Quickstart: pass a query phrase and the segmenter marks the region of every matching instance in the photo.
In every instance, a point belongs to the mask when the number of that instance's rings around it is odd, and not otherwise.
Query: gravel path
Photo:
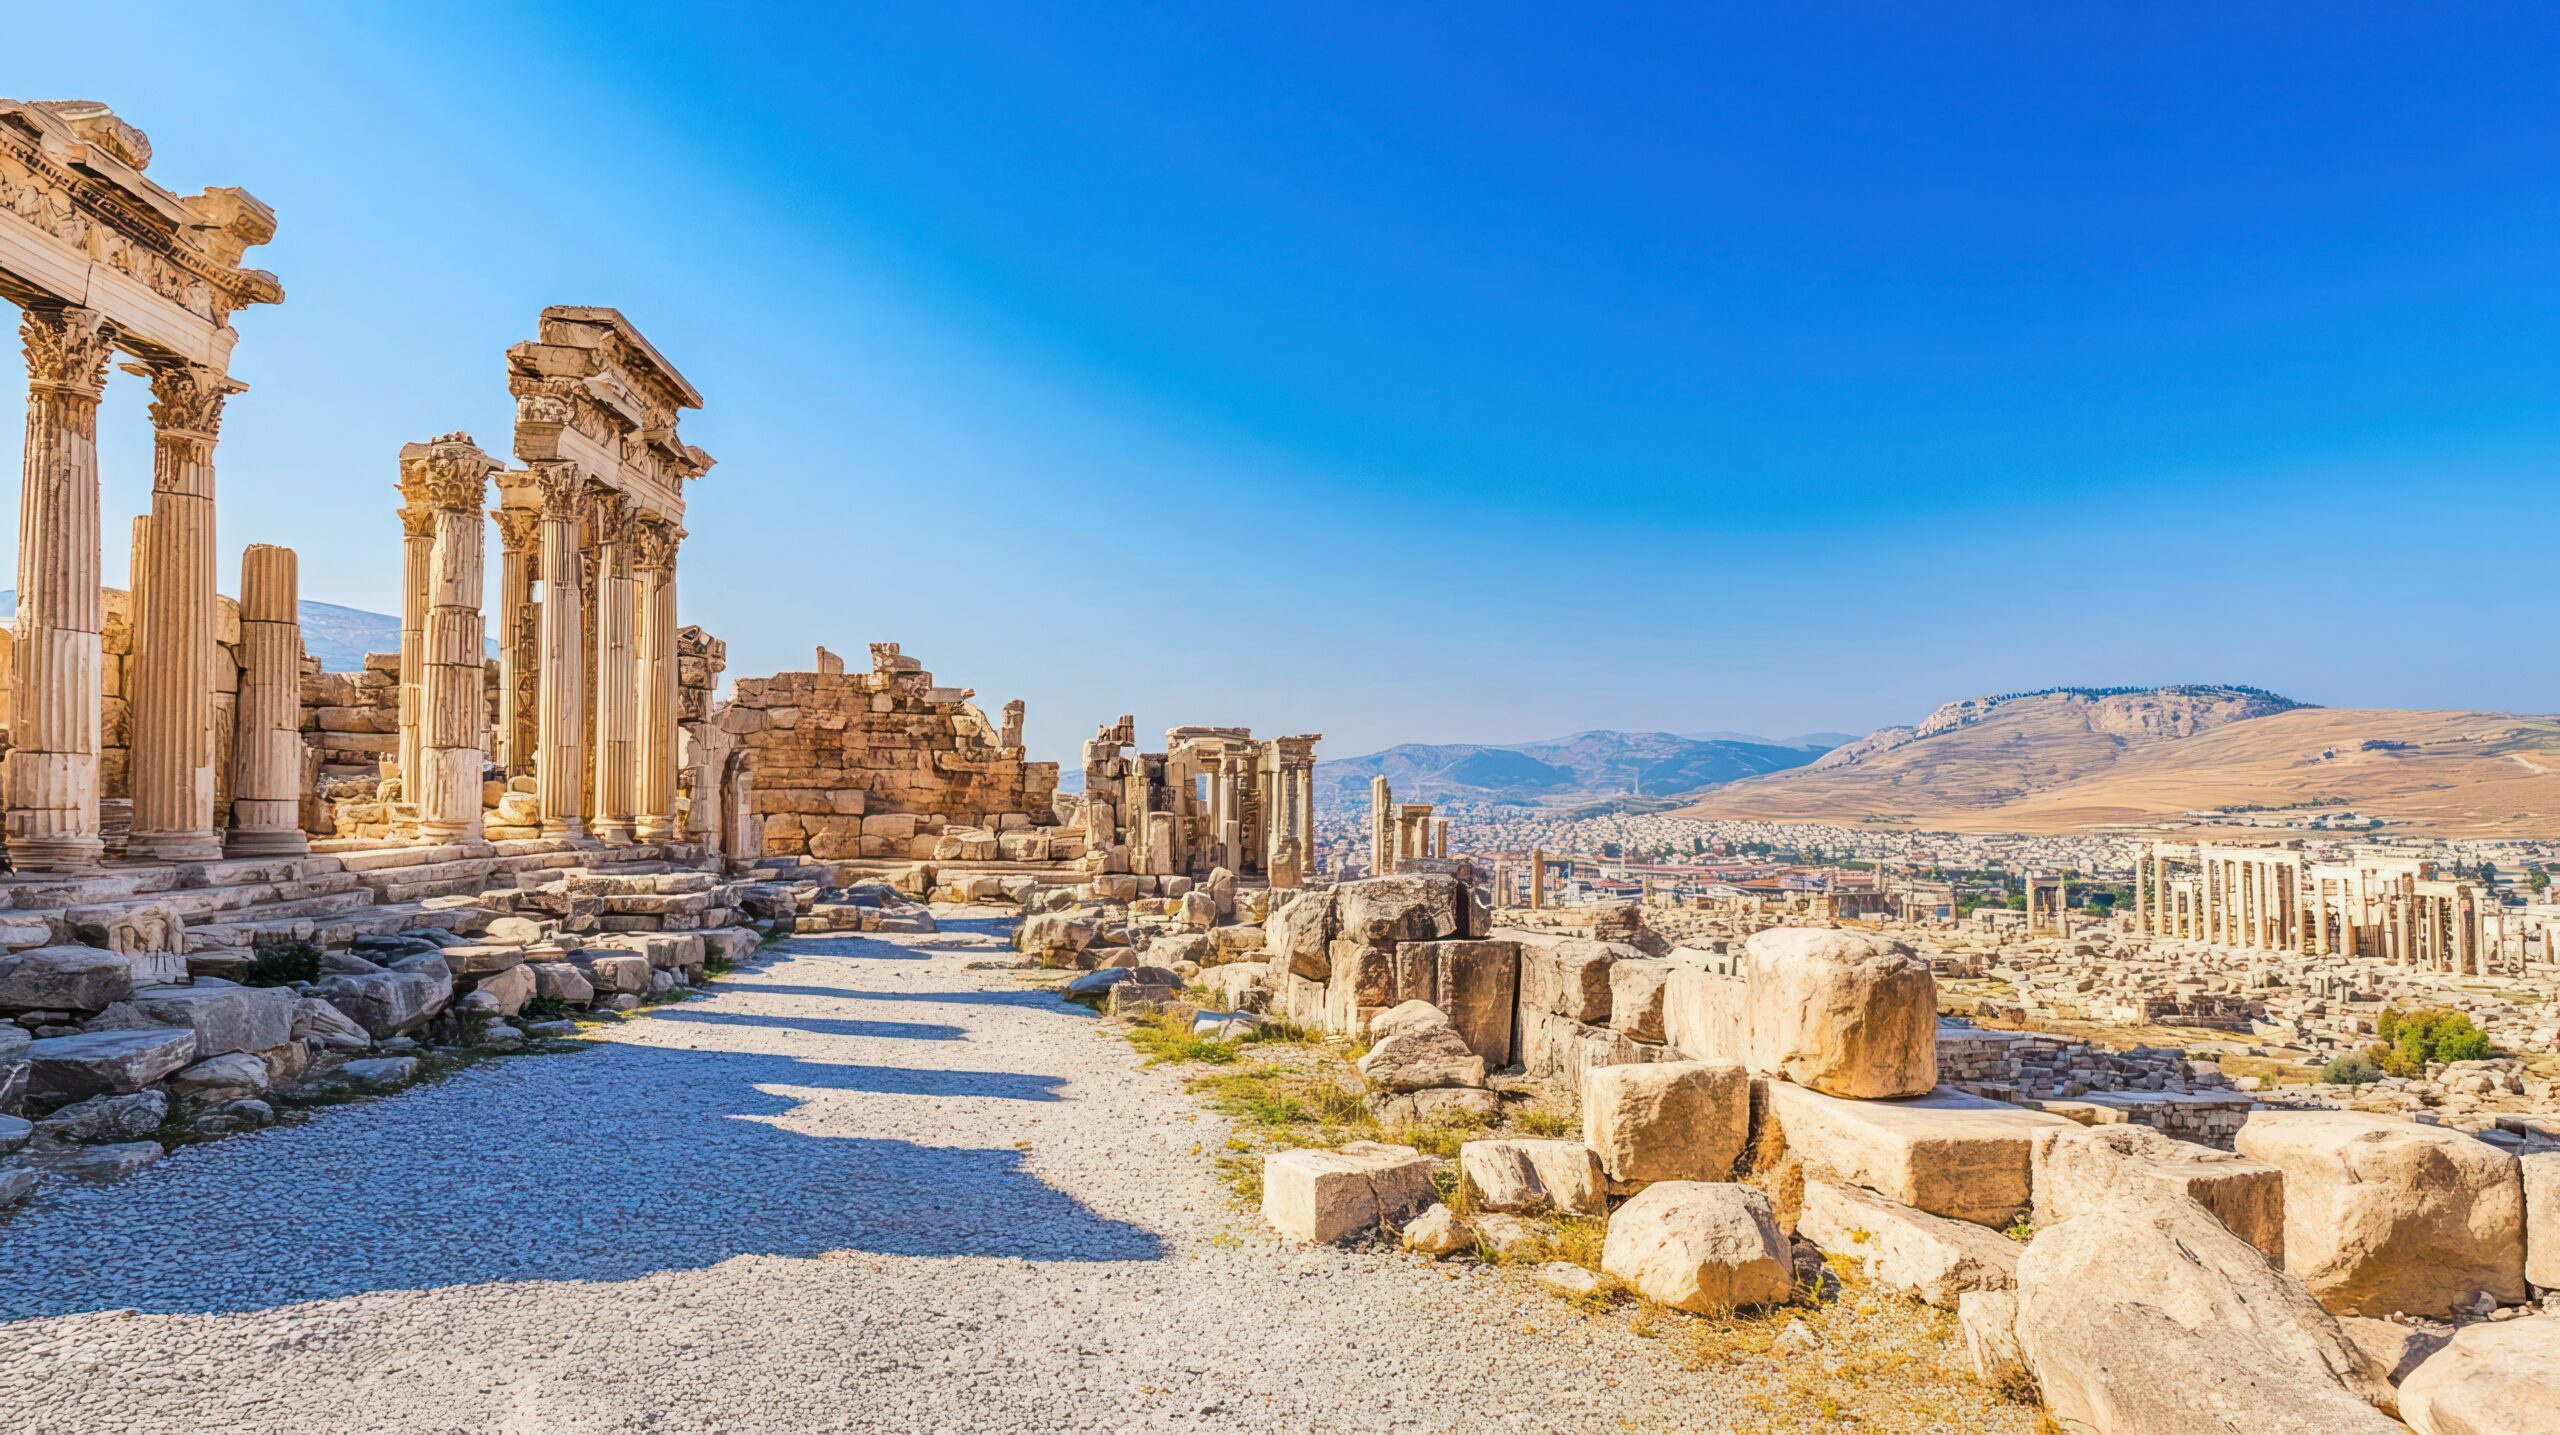
[[[489,1063],[432,1085],[177,1153],[119,1186],[46,1197],[0,1227],[0,1428],[53,1431],[1126,1430],[1518,1430],[1728,1428],[1756,1414],[1724,1382],[1684,1371],[1658,1347],[1576,1317],[1514,1273],[1453,1272],[1393,1253],[1295,1249],[1234,1207],[1203,1155],[1226,1131],[1087,1014],[969,963],[1003,955],[995,922],[957,920],[936,938],[802,940],[704,998],[611,1029],[594,1050]]]

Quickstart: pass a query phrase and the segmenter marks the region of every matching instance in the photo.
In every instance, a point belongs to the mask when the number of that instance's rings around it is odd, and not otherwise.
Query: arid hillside
[[[2489,713],[2315,708],[2243,689],[2180,688],[2123,692],[2064,691],[1950,704],[1916,728],[1892,728],[1838,750],[1813,767],[1730,784],[1683,810],[1691,815],[1979,831],[2069,832],[2178,817],[2193,810],[2352,808],[2401,830],[2460,836],[2546,836],[2560,830],[2560,719]]]

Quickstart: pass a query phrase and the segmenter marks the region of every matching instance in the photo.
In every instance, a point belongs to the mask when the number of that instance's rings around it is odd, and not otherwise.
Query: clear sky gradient
[[[307,597],[396,611],[395,451],[457,427],[503,454],[512,421],[501,356],[549,302],[620,306],[708,397],[685,429],[721,463],[692,493],[680,602],[752,676],[890,638],[989,705],[1026,698],[1035,755],[1059,757],[1111,716],[1325,732],[1336,756],[1403,741],[1524,741],[1584,728],[1862,731],[1966,694],[2072,684],[2244,681],[2319,703],[2550,711],[2560,430],[2560,87],[2550,82],[2560,19],[2539,6],[1787,6],[1778,18],[1677,18],[1688,7],[928,5],[43,7],[11,18],[0,95],[104,100],[151,133],[164,185],[242,184],[275,207],[285,305],[240,315],[239,376],[218,456],[225,575],[250,540],[296,545]],[[102,435],[110,534],[148,504],[143,384],[115,379]]]

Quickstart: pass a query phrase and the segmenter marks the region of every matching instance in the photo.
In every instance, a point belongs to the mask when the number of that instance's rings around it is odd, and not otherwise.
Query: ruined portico
[[[1315,821],[1314,778],[1316,733],[1258,739],[1244,727],[1181,726],[1167,730],[1162,753],[1127,752],[1136,742],[1133,716],[1101,725],[1083,749],[1083,818],[1091,862],[1102,872],[1202,877],[1219,868],[1282,888],[1303,885],[1313,873]]]
[[[2193,942],[2228,950],[2377,959],[2387,964],[2454,974],[2486,975],[2504,959],[2501,932],[2484,939],[2484,927],[2494,925],[2491,900],[2470,881],[2439,876],[2432,861],[2380,848],[2359,849],[2340,861],[2316,862],[2297,844],[2198,843],[2143,843],[2135,853],[2136,929],[2151,939]]]
[[[135,525],[130,855],[176,861],[221,857],[217,650],[213,454],[226,401],[245,387],[229,375],[235,311],[283,298],[273,274],[240,266],[241,255],[274,235],[273,212],[240,188],[211,188],[184,198],[145,176],[152,150],[143,132],[91,101],[0,102],[0,295],[19,307],[30,383],[22,492],[5,828],[10,865],[20,872],[80,872],[101,859],[103,663],[102,533],[95,421],[110,359],[122,352],[153,391],[154,477],[150,512]]]

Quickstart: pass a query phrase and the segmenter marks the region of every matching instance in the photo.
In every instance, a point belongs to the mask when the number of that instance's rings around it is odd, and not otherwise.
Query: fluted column
[[[214,808],[213,674],[216,590],[213,451],[224,401],[243,386],[207,366],[171,362],[130,369],[149,377],[154,392],[155,463],[145,578],[138,583],[132,753],[133,827],[127,850],[132,857],[174,861],[214,860],[222,856]]]
[[[1298,833],[1301,881],[1316,873],[1318,866],[1312,765],[1297,768]]]
[[[417,776],[411,796],[417,807],[422,842],[481,841],[483,830],[482,784],[486,760],[485,627],[481,606],[484,583],[486,481],[496,464],[464,434],[454,433],[402,451],[403,491],[411,509],[430,513],[434,530],[419,651]]]
[[[498,622],[501,673],[498,727],[494,749],[500,769],[511,776],[530,770],[535,746],[533,685],[539,666],[538,619],[534,611],[533,579],[540,518],[536,509],[502,507],[489,512],[499,529],[502,549]]]
[[[634,698],[632,585],[628,569],[630,516],[622,495],[606,492],[595,495],[593,521],[597,531],[596,716],[596,749],[594,757],[594,835],[606,842],[630,842],[634,836]]]
[[[244,551],[240,592],[242,673],[236,722],[233,797],[225,855],[236,858],[302,854],[308,850],[299,811],[303,743],[299,732],[301,639],[298,618],[297,556],[291,548],[252,544]]]
[[[12,724],[6,768],[6,844],[12,867],[21,872],[75,872],[94,868],[102,850],[98,818],[100,725],[102,703],[99,480],[96,453],[96,411],[115,337],[101,315],[88,309],[26,309],[20,325],[29,377],[12,660]]]
[[[579,838],[587,835],[580,808],[586,723],[579,552],[584,480],[573,463],[536,464],[535,487],[540,502],[539,557],[542,584],[535,771],[542,829],[545,836]]]
[[[398,690],[399,740],[397,759],[402,802],[415,805],[420,784],[421,720],[420,693],[424,678],[421,648],[436,531],[436,516],[431,508],[413,501],[398,511],[403,533],[401,591],[400,666]]]
[[[675,549],[682,534],[660,518],[642,518],[631,535],[637,626],[634,663],[635,701],[635,775],[636,834],[639,840],[653,842],[674,840],[677,754],[676,619],[674,576]]]

